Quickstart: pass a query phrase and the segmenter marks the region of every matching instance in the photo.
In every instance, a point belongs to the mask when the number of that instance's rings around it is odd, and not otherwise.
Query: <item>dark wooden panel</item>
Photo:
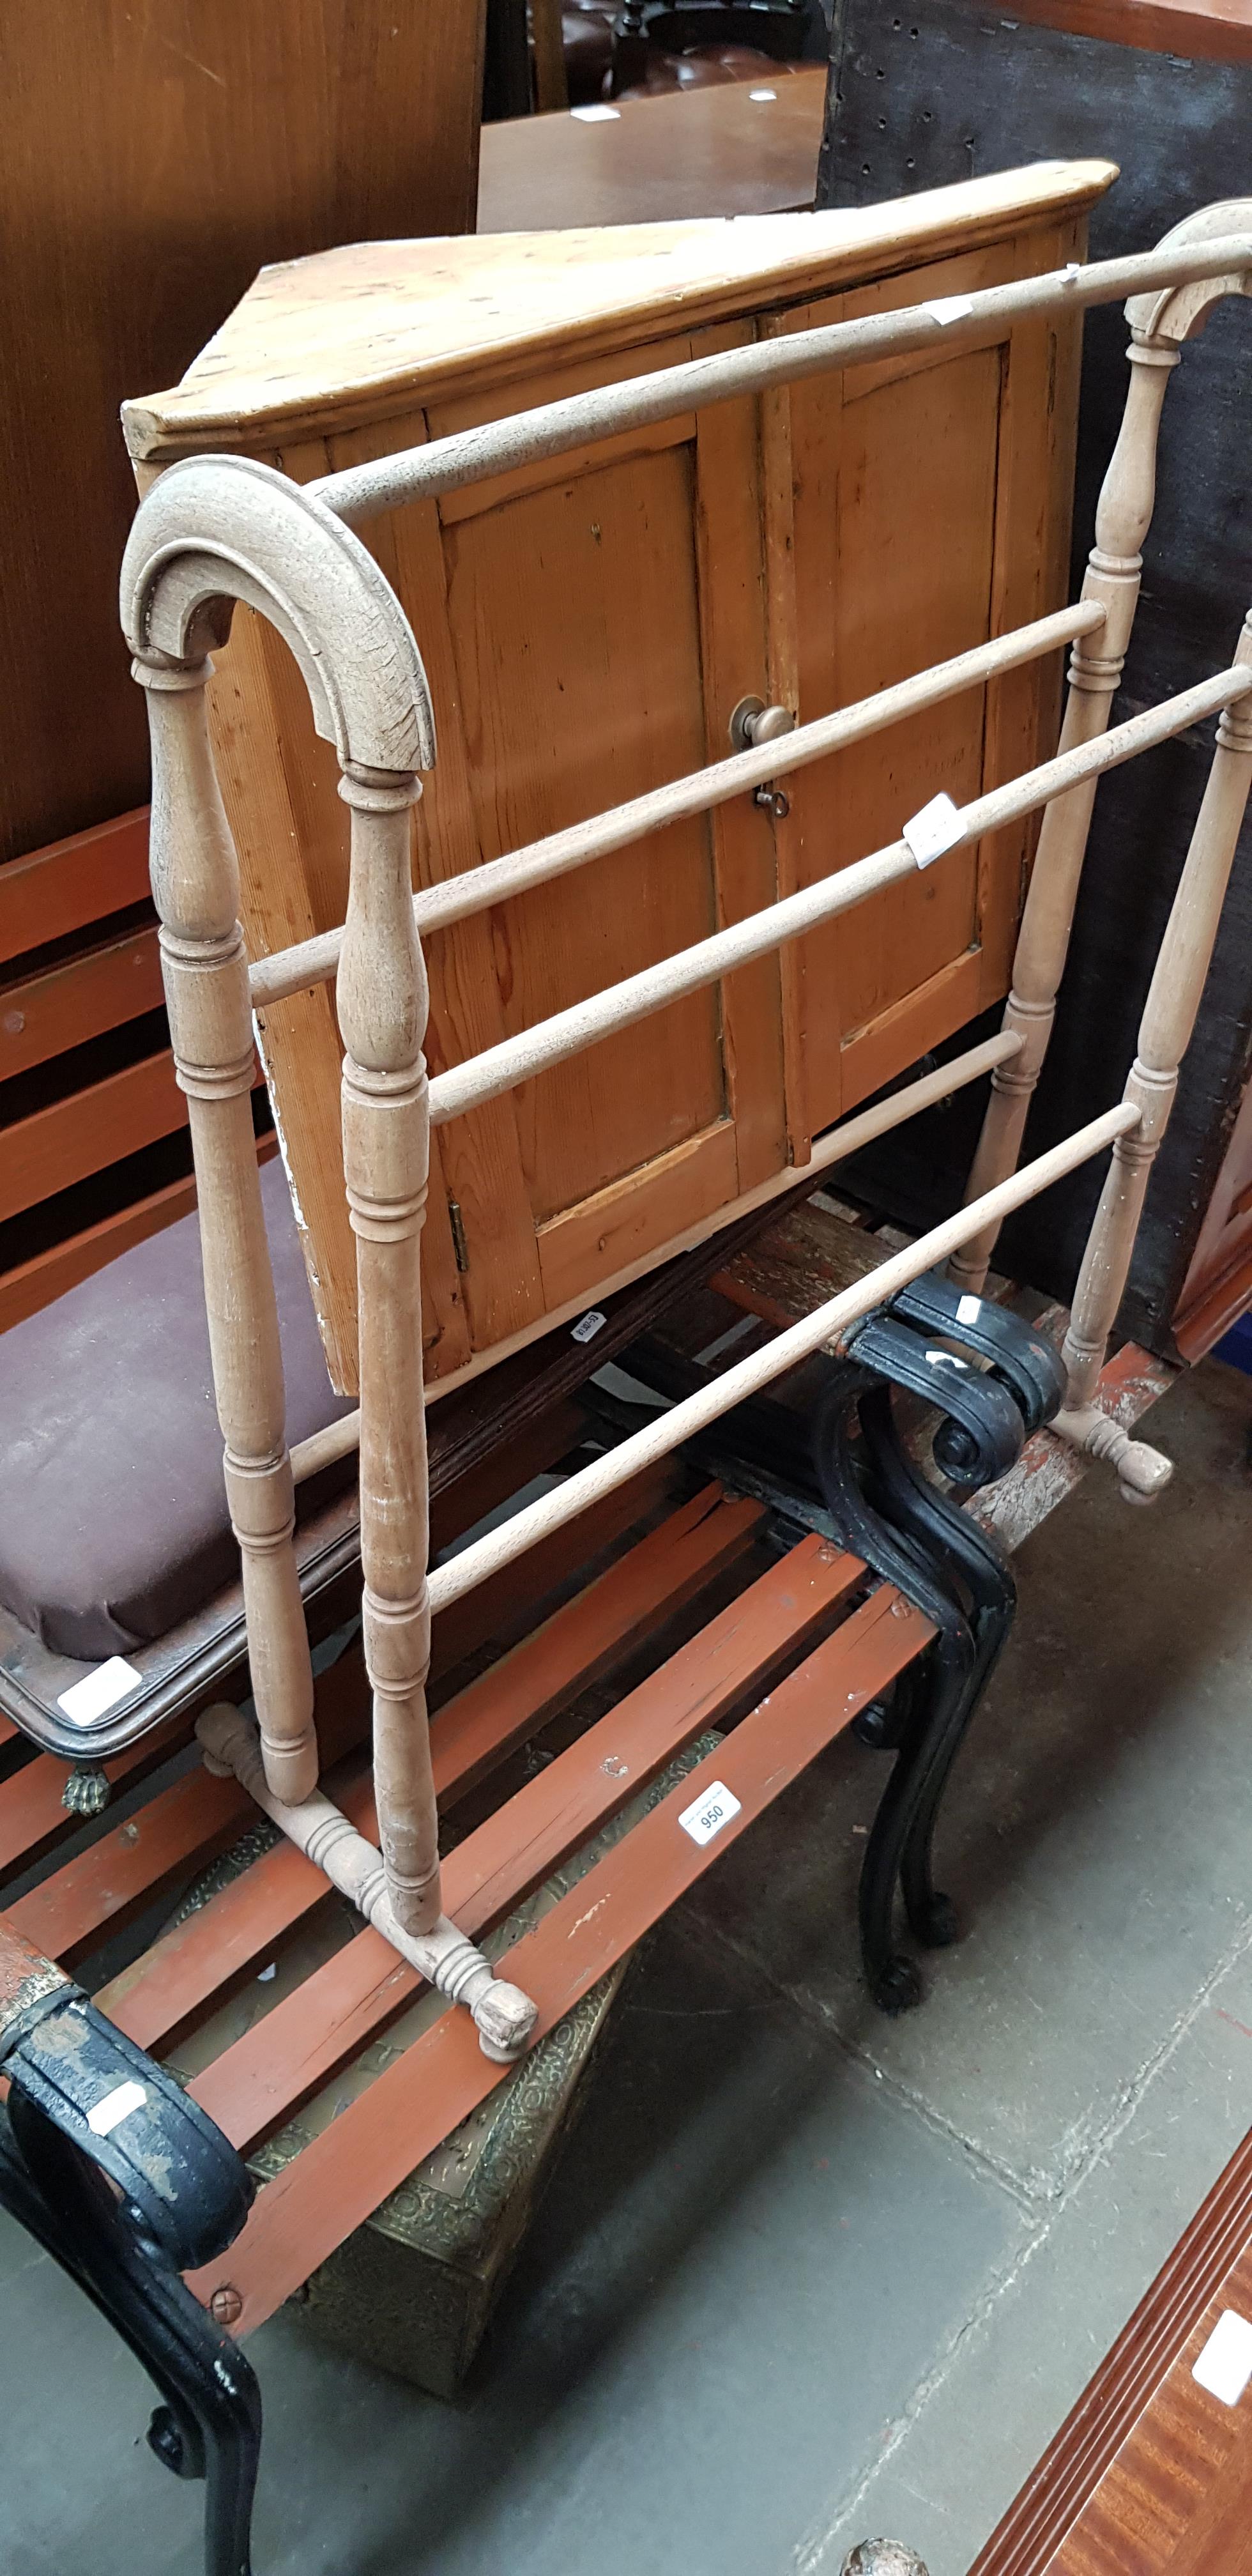
[[[9,0],[0,18],[0,81],[5,101],[0,359],[7,391],[0,431],[0,476],[5,496],[0,577],[0,669],[7,754],[0,780],[0,858],[8,858],[133,806],[146,794],[146,727],[116,623],[116,573],[135,497],[116,417],[125,394],[175,380],[263,265],[350,240],[472,229],[476,195],[483,0],[395,8],[390,0],[151,1],[141,12],[84,0]]]
[[[1121,163],[1121,180],[1091,212],[1091,257],[1145,248],[1197,206],[1248,192],[1252,78],[1246,6],[1187,13],[1207,23],[1205,53],[1190,59],[1068,32],[1077,18],[1129,34],[1147,8],[1109,0],[1096,9],[1040,0],[1023,15],[964,0],[935,0],[906,12],[888,0],[837,0],[818,204],[850,207],[1057,155],[1105,154]],[[1114,721],[1218,668],[1232,653],[1252,590],[1252,513],[1246,487],[1246,386],[1252,315],[1228,303],[1185,354],[1166,401],[1156,517],[1145,555],[1145,589]],[[1135,1046],[1138,1015],[1211,756],[1211,728],[1201,728],[1102,783],[1057,1029],[1026,1143],[1036,1153],[1118,1095]],[[1152,1349],[1170,1348],[1170,1322],[1243,1091],[1252,1049],[1252,824],[1242,838],[1198,1029],[1152,1184],[1122,1323]],[[854,1181],[911,1224],[929,1223],[960,1194],[982,1104],[971,1091],[945,1113],[928,1115],[859,1165]],[[1098,485],[1118,430],[1127,378],[1122,310],[1092,312],[1086,327],[1075,517],[1075,587],[1091,540]],[[1069,1297],[1103,1168],[1094,1164],[1022,1213],[1005,1232],[1005,1265],[1055,1296]]]

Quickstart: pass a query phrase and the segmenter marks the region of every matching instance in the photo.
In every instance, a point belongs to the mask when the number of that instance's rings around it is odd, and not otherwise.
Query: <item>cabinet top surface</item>
[[[1093,204],[1118,175],[1112,163],[1043,161],[1029,167],[854,210],[790,213],[539,233],[480,235],[364,243],[265,268],[175,388],[124,405],[126,444],[135,459],[265,443],[266,436],[344,428],[543,363],[573,360],[758,308],[835,291]]]

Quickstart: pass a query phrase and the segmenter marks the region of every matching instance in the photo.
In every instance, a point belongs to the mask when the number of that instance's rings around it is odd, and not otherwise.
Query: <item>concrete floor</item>
[[[969,1925],[960,1947],[931,1963],[925,2007],[890,2025],[859,1991],[850,1926],[854,1877],[881,1775],[876,1758],[845,1739],[749,1834],[654,1941],[622,2005],[591,2102],[514,2275],[468,2397],[446,2407],[329,2353],[293,2315],[276,2318],[251,2347],[263,2384],[268,2430],[256,2529],[256,2576],[740,2576],[835,2576],[847,2545],[872,2531],[908,2539],[938,2576],[960,2575],[1252,2118],[1252,1804],[1247,1677],[1252,1665],[1251,1383],[1213,1362],[1176,1388],[1151,1423],[1180,1472],[1155,1512],[1132,1513],[1095,1477],[1023,1551],[1020,1624],[949,1799],[940,1871]],[[61,2277],[10,2227],[0,2238],[0,2563],[7,2576],[190,2576],[200,2565],[196,2491],[174,2484],[143,2448],[147,2386]]]

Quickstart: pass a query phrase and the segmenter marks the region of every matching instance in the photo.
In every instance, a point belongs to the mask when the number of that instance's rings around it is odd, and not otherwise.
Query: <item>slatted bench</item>
[[[432,1698],[436,1789],[450,1826],[471,1819],[445,1860],[445,1886],[458,1923],[478,1938],[513,1924],[536,1890],[580,1852],[591,1852],[595,1884],[578,1878],[508,1954],[540,2005],[539,2044],[816,1754],[884,1695],[930,1637],[919,1612],[829,1539],[782,1530],[759,1499],[736,1496],[669,1463],[624,1489],[610,1522],[583,1526],[582,1544],[600,1542],[591,1581],[570,1590],[571,1567],[552,1556],[523,1605],[506,1571],[474,1595],[478,1632],[467,1660],[463,1625]],[[451,2014],[408,2031],[421,1983],[373,1929],[335,1925],[326,1954],[284,1992],[283,1962],[327,1915],[330,1890],[316,1867],[281,1837],[167,1932],[145,1937],[155,1909],[237,1844],[255,1810],[242,1784],[169,1765],[187,1728],[145,1740],[113,1767],[120,1791],[152,1775],[143,1800],[89,1837],[60,1804],[63,1764],[9,1741],[0,1793],[0,1863],[10,1888],[42,1857],[45,1872],[5,1907],[4,1928],[94,1984],[91,1960],[135,1925],[136,1955],[94,1990],[96,2008],[151,2057],[181,2065],[241,1994],[247,2025],[191,2077],[190,2095],[268,2179],[242,2235],[190,2280],[214,2320],[244,2335],[293,2295],[510,2073],[481,2055],[469,2020]],[[847,1264],[838,1230],[807,1214],[729,1265],[701,1306],[729,1319],[766,1308],[765,1333],[779,1332],[803,1305],[792,1284],[802,1265],[811,1299]],[[368,1752],[369,1688],[358,1640],[318,1679],[318,1721],[329,1790],[361,1831],[375,1830]],[[1007,1545],[1014,1546],[1087,1470],[1076,1453],[1042,1433],[987,1506]],[[1128,1349],[1110,1363],[1100,1401],[1129,1429],[1169,1381],[1170,1371]],[[712,1730],[713,1743],[615,1849],[595,1853],[605,1826]],[[347,2108],[321,2126],[318,2101],[389,2034],[396,2054],[355,2086]],[[739,1805],[707,1843],[675,1823],[718,1785]],[[266,2150],[304,2114],[310,2143],[276,2161]],[[592,1685],[612,1701],[606,1714],[585,1716]],[[510,1642],[479,1670],[495,1624]],[[279,1978],[256,1982],[277,1959]]]
[[[477,1934],[513,1921],[535,1889],[582,1851],[596,1855],[596,1903],[578,1880],[525,1935],[525,1974],[547,2032],[626,1957],[651,1924],[824,1744],[882,1698],[930,1633],[916,1612],[830,1541],[781,1529],[762,1500],[729,1493],[667,1460],[618,1493],[579,1532],[594,1575],[578,1585],[567,1542],[548,1546],[520,1597],[512,1567],[435,1622],[432,1694],[436,1790],[454,1835],[445,1878],[458,1921]],[[267,2181],[245,2234],[192,2282],[220,2325],[244,2334],[311,2279],[315,2317],[320,2269],[509,2073],[455,2040],[456,2017],[420,2027],[418,1980],[372,1929],[327,1924],[330,1892],[322,1875],[284,1840],[259,1853],[168,1932],[148,1936],[154,1914],[240,1842],[255,1811],[242,1785],[179,1766],[188,1722],[145,1738],[109,1766],[128,1811],[85,1832],[61,1804],[64,1764],[8,1733],[0,1793],[0,1870],[9,1889],[44,1871],[6,1904],[4,1928],[86,1979],[109,2023],[158,2060],[196,2068],[190,2092]],[[742,1348],[745,1317],[770,1339],[892,1248],[867,1231],[853,1252],[846,1224],[806,1206],[727,1259],[711,1287],[688,1284],[657,1324],[671,1348],[721,1341],[723,1366]],[[368,1754],[369,1690],[358,1640],[318,1679],[318,1723],[330,1791],[362,1831],[374,1830]],[[982,1509],[1010,1549],[1088,1472],[1076,1451],[1042,1433]],[[1168,1368],[1127,1348],[1107,1368],[1100,1400],[1127,1431],[1171,1381]],[[712,1746],[616,1850],[595,1854],[602,1829],[714,1732]],[[674,1827],[710,1781],[731,1787],[740,1809],[705,1846]],[[135,1955],[100,1986],[91,1963],[132,1928]],[[512,1458],[522,1471],[585,1428],[566,1409],[548,1444]],[[364,2054],[374,2069],[353,2079],[350,2110],[324,2119]],[[320,1930],[330,1949],[300,1972],[301,1942]],[[452,1525],[488,1497],[480,1467]],[[377,2072],[380,2039],[397,2052]]]

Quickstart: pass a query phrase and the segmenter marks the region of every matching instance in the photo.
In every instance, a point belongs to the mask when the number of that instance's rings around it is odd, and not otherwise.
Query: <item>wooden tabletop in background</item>
[[[573,111],[488,125],[481,132],[478,231],[501,232],[795,210],[813,203],[826,82],[824,65],[752,81],[721,85],[624,102],[613,117],[590,121]],[[756,90],[773,90],[772,98],[753,96]]]

